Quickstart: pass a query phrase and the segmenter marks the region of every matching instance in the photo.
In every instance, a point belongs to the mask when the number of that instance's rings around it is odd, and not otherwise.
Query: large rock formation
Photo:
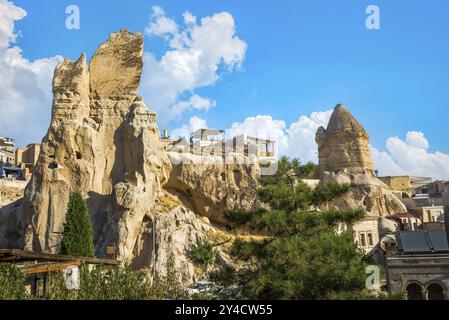
[[[54,74],[52,115],[50,127],[42,143],[41,152],[32,176],[22,199],[9,204],[0,211],[0,248],[20,248],[36,252],[59,253],[69,194],[75,190],[80,190],[87,200],[93,226],[96,257],[107,257],[107,247],[118,247],[117,258],[137,269],[146,269],[152,275],[165,274],[169,257],[173,257],[175,266],[183,281],[189,283],[196,279],[195,269],[188,257],[190,251],[199,239],[211,236],[216,237],[222,233],[211,226],[208,219],[196,216],[203,215],[222,221],[224,211],[241,208],[250,208],[254,205],[255,191],[246,190],[257,185],[258,166],[237,165],[225,166],[176,164],[173,168],[167,153],[163,151],[155,113],[148,110],[141,98],[137,96],[142,70],[143,36],[124,30],[110,36],[109,40],[100,46],[92,58],[89,68],[84,54],[76,61],[65,60],[57,66]]]
[[[370,213],[382,216],[406,212],[405,206],[386,184],[379,180],[375,175],[369,147],[369,137],[366,131],[347,109],[341,105],[337,105],[330,119],[327,129],[320,127],[317,132],[316,139],[319,149],[319,163],[321,184],[326,185],[330,183],[349,184],[353,187],[350,192],[344,196],[327,203],[327,207],[335,207],[339,209],[350,209],[364,208]]]
[[[168,153],[173,166],[167,183],[165,187],[169,191],[177,196],[185,206],[199,214],[206,217],[215,222],[223,224],[227,222],[224,216],[224,212],[232,210],[239,211],[247,211],[259,208],[262,204],[258,198],[256,189],[258,185],[258,178],[260,175],[260,168],[258,163],[250,164],[238,164],[238,161],[234,159],[226,163],[222,157],[204,156],[199,156],[188,154],[181,155],[177,153]]]
[[[32,251],[58,253],[69,194],[78,189],[86,196],[94,227],[94,236],[97,256],[105,256],[107,246],[118,246],[118,258],[131,260],[141,224],[146,214],[152,211],[156,196],[167,177],[165,169],[169,165],[160,149],[160,133],[156,123],[156,114],[146,108],[141,98],[136,96],[142,70],[143,35],[122,31],[112,35],[96,52],[88,69],[84,53],[77,62],[66,60],[56,68],[53,84],[54,96],[51,125],[42,145],[42,150],[31,181],[26,189],[21,220],[25,248]]]

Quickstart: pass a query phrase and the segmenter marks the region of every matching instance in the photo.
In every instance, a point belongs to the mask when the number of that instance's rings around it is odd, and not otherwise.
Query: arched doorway
[[[411,283],[406,287],[407,297],[408,300],[424,300],[421,286],[415,283]]]
[[[444,289],[440,284],[434,283],[427,287],[428,296],[428,300],[445,300]]]

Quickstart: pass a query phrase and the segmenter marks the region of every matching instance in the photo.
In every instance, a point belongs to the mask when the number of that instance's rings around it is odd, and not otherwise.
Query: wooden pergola
[[[0,249],[0,263],[9,263],[15,265],[27,278],[27,286],[31,294],[37,297],[43,297],[48,289],[48,278],[51,273],[78,268],[83,264],[93,265],[112,266],[119,265],[120,262],[116,260],[79,257],[75,257],[60,255],[41,253],[29,252],[16,249]]]
[[[29,252],[21,250],[15,249],[0,249],[0,262],[8,262],[15,263],[24,262],[37,261],[41,263],[55,263],[77,265],[85,263],[85,264],[106,265],[118,265],[120,261],[109,259],[86,258],[84,257],[73,257],[69,256],[52,254]]]

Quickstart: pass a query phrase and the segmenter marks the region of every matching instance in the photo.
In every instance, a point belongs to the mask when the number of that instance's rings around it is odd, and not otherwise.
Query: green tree
[[[337,227],[340,222],[352,223],[364,217],[365,213],[363,209],[346,211],[331,210],[326,212],[319,212],[315,208],[347,192],[351,186],[333,184],[323,187],[312,188],[303,183],[301,179],[309,177],[315,169],[312,164],[302,165],[297,159],[291,160],[285,157],[280,159],[276,175],[261,178],[261,187],[258,191],[259,196],[271,209],[246,213],[246,217],[240,212],[227,214],[226,217],[235,225],[248,225],[267,237],[262,241],[251,241],[235,240],[230,254],[240,260],[246,262],[247,267],[239,270],[225,270],[222,274],[214,275],[215,279],[222,280],[225,285],[232,283],[239,285],[245,298],[254,299],[338,299],[342,297],[373,297],[365,291],[366,266],[364,253],[355,245],[353,231],[347,231],[337,234]]]
[[[79,257],[94,257],[93,230],[88,211],[87,205],[80,192],[76,191],[70,195],[66,217],[66,222],[64,225],[63,237],[61,247],[61,254]]]

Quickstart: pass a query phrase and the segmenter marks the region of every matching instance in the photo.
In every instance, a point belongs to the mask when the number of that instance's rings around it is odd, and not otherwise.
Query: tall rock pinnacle
[[[327,128],[320,127],[316,135],[316,140],[319,150],[319,163],[321,172],[327,171],[331,172],[339,170],[346,170],[352,173],[362,173],[366,171],[374,171],[371,155],[369,148],[369,136],[363,127],[345,107],[340,104],[335,107]]]
[[[327,128],[319,127],[315,138],[319,148],[319,162],[321,183],[325,185],[330,183],[347,184],[351,185],[351,190],[345,195],[326,204],[328,206],[343,210],[365,208],[368,213],[380,216],[385,216],[406,211],[405,207],[397,196],[380,180],[376,177],[369,147],[369,135],[347,108],[340,104],[335,107]]]
[[[164,170],[164,158],[160,146],[160,133],[156,123],[156,114],[147,109],[141,98],[137,96],[142,70],[143,36],[123,30],[112,34],[108,40],[100,46],[91,60],[89,68],[84,53],[75,63],[67,59],[56,67],[53,83],[54,94],[51,125],[42,143],[42,150],[24,197],[21,220],[23,236],[23,246],[26,250],[58,254],[68,199],[71,191],[78,190],[86,197],[94,229],[94,238],[97,256],[104,256],[108,246],[118,246],[118,258],[131,260],[144,216],[154,208],[156,196],[167,176]]]

